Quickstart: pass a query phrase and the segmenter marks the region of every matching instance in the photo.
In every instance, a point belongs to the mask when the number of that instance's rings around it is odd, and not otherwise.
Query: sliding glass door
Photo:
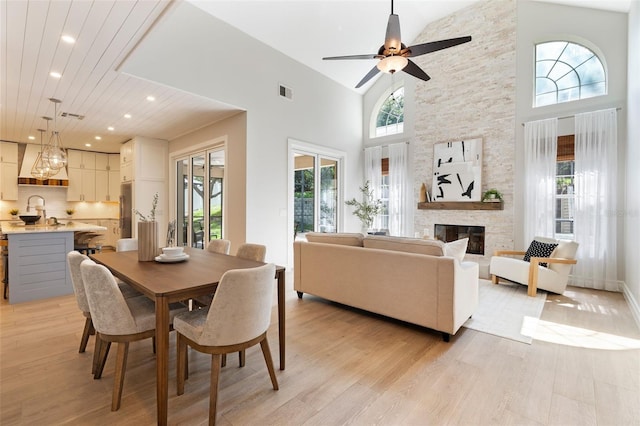
[[[177,241],[178,245],[204,248],[211,239],[223,238],[223,209],[224,167],[225,157],[223,147],[194,153],[176,160],[176,221]]]
[[[338,159],[331,158],[312,153],[295,152],[294,157],[294,227],[296,235],[307,232],[315,231],[322,232],[337,232],[338,224]]]

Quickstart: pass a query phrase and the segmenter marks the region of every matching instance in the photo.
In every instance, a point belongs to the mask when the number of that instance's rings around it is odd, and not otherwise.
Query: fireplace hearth
[[[457,239],[469,238],[466,252],[470,254],[484,255],[485,226],[457,225],[439,224],[435,224],[435,238],[444,242],[449,242],[459,240]]]

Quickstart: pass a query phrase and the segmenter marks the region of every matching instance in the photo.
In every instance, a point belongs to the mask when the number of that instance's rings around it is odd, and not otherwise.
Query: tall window
[[[588,98],[603,95],[607,93],[605,70],[603,64],[594,52],[581,45],[565,41],[553,41],[536,45],[535,93],[534,106],[537,107]]]
[[[404,117],[404,87],[401,87],[389,95],[383,103],[378,111],[376,118],[375,137],[397,134],[403,133]]]
[[[223,147],[209,150],[198,152],[176,160],[176,219],[177,245],[205,248],[209,240],[223,238],[223,193],[225,153]]]
[[[315,154],[300,153],[294,153],[294,226],[296,234],[313,231],[326,232],[337,232],[337,221],[338,213],[337,209],[338,191],[338,160]]]
[[[554,232],[556,238],[565,239],[574,239],[575,194],[574,189],[575,160],[574,149],[574,135],[558,136],[556,173],[555,223]]]

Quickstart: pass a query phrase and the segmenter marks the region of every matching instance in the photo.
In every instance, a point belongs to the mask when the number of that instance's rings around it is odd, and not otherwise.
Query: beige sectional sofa
[[[477,263],[460,261],[464,254],[449,253],[451,248],[439,241],[377,236],[364,236],[360,234],[333,234],[309,233],[306,241],[295,241],[294,246],[294,287],[300,298],[306,293],[354,307],[440,331],[446,342],[474,312],[478,303],[479,272]]]

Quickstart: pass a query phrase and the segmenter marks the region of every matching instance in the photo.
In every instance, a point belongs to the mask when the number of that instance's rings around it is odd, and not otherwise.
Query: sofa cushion
[[[320,233],[310,232],[305,234],[306,238],[308,242],[324,243],[329,244],[334,244],[363,247],[363,240],[364,236],[360,233]]]
[[[444,248],[444,255],[447,256],[456,258],[460,262],[464,261],[464,256],[465,256],[468,244],[468,238],[463,238],[465,239],[461,239],[451,242],[445,243]]]
[[[428,240],[408,238],[369,235],[364,238],[364,247],[369,248],[389,250],[436,256],[444,256],[444,243],[438,240]]]
[[[529,262],[531,257],[550,257],[553,251],[559,245],[556,243],[550,243],[539,241],[534,239],[531,243],[528,249],[523,258],[524,261]],[[540,263],[540,266],[547,266],[547,263]]]

